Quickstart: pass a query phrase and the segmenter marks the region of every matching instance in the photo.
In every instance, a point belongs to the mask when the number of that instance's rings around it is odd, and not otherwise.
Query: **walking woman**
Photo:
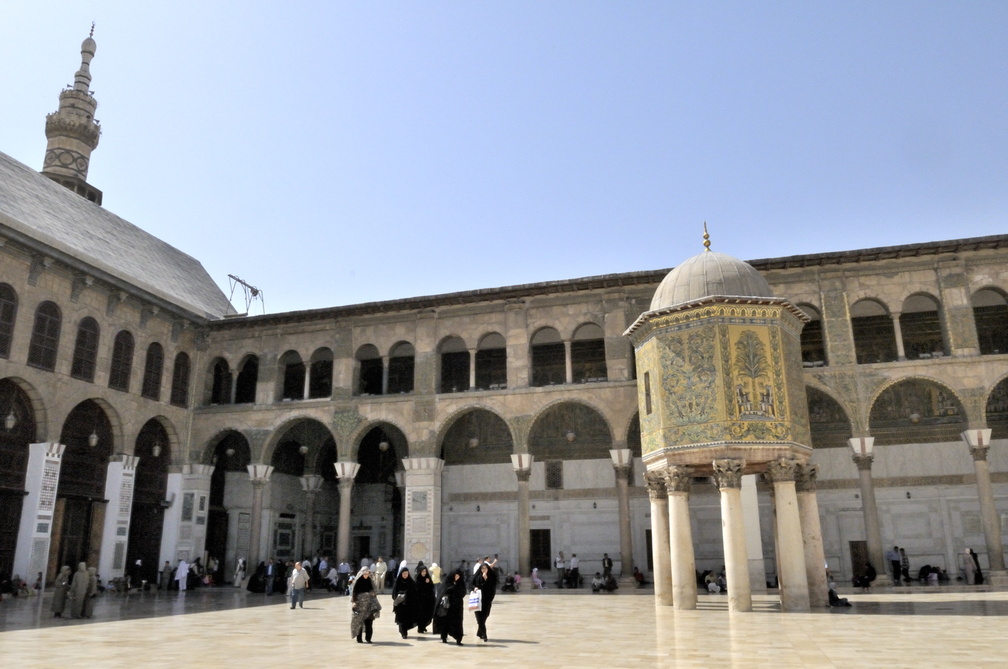
[[[466,580],[461,570],[457,569],[446,578],[439,594],[439,601],[435,615],[434,632],[440,635],[443,643],[447,643],[447,637],[450,636],[456,640],[456,645],[462,646],[463,628],[463,615],[467,591]]]
[[[408,630],[416,626],[417,618],[417,607],[416,586],[408,568],[403,568],[399,572],[392,588],[392,596],[394,604],[395,619],[402,638],[406,639],[408,635]]]
[[[424,566],[419,569],[416,579],[416,602],[417,627],[419,633],[426,633],[428,627],[431,623],[434,615],[435,605],[435,585],[428,569]]]
[[[373,619],[380,617],[381,606],[378,600],[368,567],[362,567],[355,580],[351,594],[352,615],[351,620],[351,636],[356,637],[357,643],[372,643],[373,625]]]
[[[497,579],[495,571],[485,560],[480,566],[472,581],[472,588],[481,590],[481,605],[480,610],[474,612],[478,626],[477,636],[487,643],[486,621],[490,614],[493,600],[496,592]]]

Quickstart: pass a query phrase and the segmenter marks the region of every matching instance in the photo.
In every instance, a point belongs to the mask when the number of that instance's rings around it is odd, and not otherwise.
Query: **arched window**
[[[415,353],[413,345],[407,342],[400,342],[393,347],[390,353],[388,387],[388,394],[400,394],[413,392],[414,386]]]
[[[161,384],[163,371],[164,356],[162,347],[159,343],[155,342],[148,347],[145,365],[142,389],[141,393],[143,397],[157,401],[160,397]]]
[[[117,334],[114,342],[109,377],[109,388],[122,391],[128,392],[129,387],[134,349],[134,341],[130,332],[123,330]]]
[[[810,320],[803,328],[800,337],[802,359],[804,367],[817,367],[826,365],[826,354],[823,331],[823,326],[820,312],[813,306],[806,304],[799,304],[798,306]]]
[[[304,398],[304,386],[306,370],[305,365],[299,353],[295,351],[287,351],[280,358],[278,363],[281,371],[283,383],[280,396],[280,400],[300,400]]]
[[[879,302],[868,299],[857,301],[850,309],[851,323],[857,361],[861,364],[897,361],[897,351],[894,326],[888,310]]]
[[[71,370],[71,377],[90,382],[94,381],[100,331],[99,325],[95,319],[90,317],[85,317],[79,324],[76,338]]]
[[[190,371],[190,362],[189,357],[185,352],[181,352],[176,355],[174,366],[170,401],[172,405],[183,407],[188,407],[188,398]]]
[[[333,355],[331,350],[326,348],[319,348],[312,354],[309,375],[309,384],[308,395],[310,399],[331,397],[332,391]]]
[[[378,350],[374,345],[367,344],[360,347],[355,356],[357,371],[358,382],[356,386],[358,395],[381,395],[383,387],[382,381],[383,373],[383,362]]]
[[[212,405],[225,405],[231,403],[231,389],[232,375],[227,361],[222,358],[219,358],[214,361],[211,372],[212,373],[209,403]]]
[[[239,371],[235,384],[235,404],[251,404],[255,403],[259,361],[258,357],[254,355],[249,355],[240,366]]]
[[[588,323],[580,326],[575,332],[571,344],[572,380],[576,383],[607,381],[607,372],[604,334],[600,326],[593,323]]]
[[[905,357],[910,360],[937,357],[948,355],[948,350],[944,341],[937,300],[927,295],[919,294],[908,297],[904,302],[899,320],[903,343]]]
[[[494,390],[507,388],[507,362],[506,341],[500,333],[491,333],[484,336],[479,343],[475,358],[476,374],[476,389],[481,390]]]
[[[29,350],[27,364],[31,366],[50,371],[55,369],[61,325],[61,314],[57,305],[49,300],[40,304],[36,311]]]
[[[533,335],[531,342],[531,385],[537,387],[560,384],[564,384],[566,380],[566,355],[564,343],[555,329],[547,327],[539,330]]]
[[[469,369],[470,355],[465,343],[460,337],[449,337],[443,341],[440,347],[440,382],[439,393],[463,392],[470,389]]]
[[[12,344],[12,340],[16,317],[17,307],[17,296],[11,285],[4,283],[0,283],[0,357],[5,358],[9,358]]]
[[[1004,295],[998,291],[984,288],[974,293],[971,300],[980,351],[981,355],[1008,353],[1008,304]]]

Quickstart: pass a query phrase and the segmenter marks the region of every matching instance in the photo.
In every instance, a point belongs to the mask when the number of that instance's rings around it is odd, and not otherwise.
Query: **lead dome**
[[[669,308],[713,296],[736,297],[772,298],[774,294],[764,277],[754,268],[742,260],[726,254],[706,250],[686,260],[669,272],[655,292],[650,307],[651,311]]]

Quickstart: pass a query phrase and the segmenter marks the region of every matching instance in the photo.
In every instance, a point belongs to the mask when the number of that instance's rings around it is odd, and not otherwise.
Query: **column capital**
[[[816,482],[819,470],[818,465],[807,462],[797,465],[795,479],[797,492],[816,492]]]
[[[527,483],[530,479],[531,473],[531,469],[516,469],[515,472],[518,482],[523,482]]]
[[[667,498],[667,494],[665,472],[660,470],[653,470],[644,473],[644,478],[645,484],[648,490],[650,500],[655,501]]]
[[[852,459],[859,471],[871,471],[874,455],[869,454],[867,455],[852,455]]]
[[[974,461],[987,461],[987,454],[989,450],[989,446],[979,446],[977,447],[970,447],[970,453]]]
[[[300,482],[304,491],[310,495],[317,493],[321,488],[323,484],[323,477],[316,474],[308,475],[300,477]]]
[[[793,458],[783,457],[768,463],[764,476],[769,481],[773,483],[788,482],[792,482],[796,480],[796,470],[799,462]]]
[[[717,485],[719,489],[732,488],[741,489],[741,481],[746,463],[744,459],[722,459],[713,461],[714,477]]]
[[[246,467],[253,487],[262,487],[268,482],[273,471],[274,467],[262,464],[251,464]]]
[[[678,492],[690,493],[693,480],[693,468],[688,466],[670,466],[664,472],[666,487],[669,493]]]
[[[988,428],[986,429],[969,429],[962,432],[960,436],[966,443],[975,462],[978,461],[986,460],[991,438],[992,430]]]

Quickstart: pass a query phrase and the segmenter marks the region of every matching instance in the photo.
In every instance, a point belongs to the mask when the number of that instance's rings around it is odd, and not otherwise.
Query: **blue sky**
[[[714,249],[746,259],[833,251],[1005,233],[1008,208],[1008,2],[478,2],[121,2],[8,0],[0,8],[0,84],[5,95],[0,150],[39,170],[45,149],[44,120],[79,66],[79,45],[95,20],[97,51],[91,70],[103,131],[88,180],[104,191],[105,207],[199,259],[227,294],[229,272],[261,288],[268,313],[673,266],[701,250],[702,222],[708,221]]]

